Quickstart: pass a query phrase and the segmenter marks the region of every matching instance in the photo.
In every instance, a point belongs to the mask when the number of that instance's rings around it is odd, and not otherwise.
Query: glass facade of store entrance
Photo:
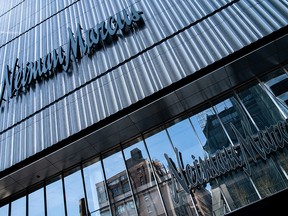
[[[202,107],[168,122],[128,142],[115,144],[115,148],[66,171],[31,188],[0,208],[0,216],[39,215],[100,215],[175,215],[223,215],[274,194],[288,187],[288,151],[286,146],[280,151],[273,152],[265,161],[260,159],[255,163],[251,163],[252,173],[250,177],[241,169],[236,169],[193,190],[188,195],[178,183],[175,192],[170,178],[174,178],[169,170],[164,152],[174,159],[175,155],[173,150],[174,146],[181,151],[184,164],[191,164],[197,158],[212,155],[217,151],[231,145],[235,146],[239,143],[231,128],[231,123],[237,128],[240,133],[245,133],[241,121],[248,120],[254,134],[287,119],[288,112],[287,105],[287,82],[288,78],[287,67],[284,66],[248,84],[243,88],[232,91],[215,101],[211,101]],[[175,195],[179,195],[179,203],[174,202]]]

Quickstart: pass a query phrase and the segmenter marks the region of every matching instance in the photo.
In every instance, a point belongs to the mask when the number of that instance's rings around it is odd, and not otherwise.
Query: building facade
[[[261,214],[269,210],[285,211],[284,197],[288,195],[288,84],[288,5],[287,1],[249,0],[191,1],[183,0],[108,0],[104,1],[90,0],[35,0],[0,1],[0,58],[0,216],[58,215],[62,216],[151,215],[228,216]]]

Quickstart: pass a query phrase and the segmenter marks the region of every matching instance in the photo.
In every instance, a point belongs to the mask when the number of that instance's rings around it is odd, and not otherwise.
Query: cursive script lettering
[[[132,7],[129,13],[125,10],[122,11],[113,16],[109,17],[106,22],[104,21],[96,25],[96,28],[92,28],[84,31],[84,39],[82,35],[83,28],[78,23],[76,34],[73,33],[68,27],[69,41],[66,47],[65,52],[63,47],[54,50],[42,58],[32,62],[28,62],[21,67],[18,63],[18,57],[16,60],[11,70],[8,65],[5,66],[4,73],[0,90],[0,107],[3,107],[3,102],[18,95],[23,92],[28,91],[30,86],[43,78],[48,78],[60,71],[64,71],[68,72],[70,61],[77,61],[83,57],[83,55],[92,55],[98,47],[102,46],[103,42],[115,36],[118,30],[126,31],[130,29],[133,23],[138,22],[141,18],[142,11],[137,11]]]
[[[241,167],[249,177],[251,173],[250,161],[257,162],[258,157],[264,160],[267,160],[267,155],[271,154],[271,153],[283,148],[288,144],[288,125],[287,121],[282,121],[273,126],[267,127],[263,130],[253,135],[248,125],[241,121],[244,132],[244,138],[231,122],[230,125],[238,140],[238,144],[234,146],[230,146],[216,151],[213,155],[205,156],[204,159],[200,158],[197,159],[192,156],[193,161],[184,168],[181,152],[180,153],[176,147],[174,150],[177,160],[178,168],[172,159],[166,154],[164,155],[168,163],[168,167],[173,176],[172,180],[178,182],[187,193],[189,193],[194,189],[228,172]],[[178,202],[179,198],[175,193],[174,198],[175,202]],[[172,185],[177,185],[174,181]]]

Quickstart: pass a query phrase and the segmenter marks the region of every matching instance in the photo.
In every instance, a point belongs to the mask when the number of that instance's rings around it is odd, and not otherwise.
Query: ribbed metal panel
[[[3,170],[36,153],[107,117],[156,92],[235,52],[288,24],[288,1],[237,1],[225,7],[231,1],[191,1],[178,0],[101,1],[44,1],[37,1],[24,1],[0,18],[2,24],[0,31],[18,31],[17,35],[9,34],[5,39],[1,38],[0,58],[2,59],[0,67],[1,72],[7,63],[11,68],[17,56],[22,63],[35,60],[68,42],[68,36],[67,27],[71,27],[74,33],[79,22],[84,29],[91,28],[109,16],[132,5],[137,9],[143,11],[144,27],[126,36],[120,34],[119,39],[110,46],[105,47],[90,58],[84,56],[79,63],[73,63],[73,68],[71,73],[60,72],[54,77],[39,83],[27,93],[15,98],[11,99],[0,114],[0,170]],[[11,19],[17,14],[12,24],[4,24],[3,20]]]

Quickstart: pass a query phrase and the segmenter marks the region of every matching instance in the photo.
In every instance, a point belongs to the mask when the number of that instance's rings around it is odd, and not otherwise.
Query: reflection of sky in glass
[[[26,214],[26,198],[25,196],[21,198],[16,200],[11,203],[11,216],[25,216]]]
[[[63,192],[62,181],[60,178],[59,180],[52,183],[46,186],[47,207],[47,210],[48,216],[59,216],[64,215],[64,205]]]
[[[80,170],[76,172],[65,177],[64,179],[65,191],[67,207],[67,211],[69,216],[79,216],[79,200],[82,198],[84,198],[84,191],[81,174]]]
[[[190,116],[190,119],[195,130],[202,146],[204,146],[204,143],[205,145],[207,139],[206,138],[204,134],[200,125],[196,116],[192,116],[191,118]]]
[[[144,159],[148,159],[148,155],[144,145],[144,142],[142,141],[139,142],[129,147],[124,149],[124,152],[125,160],[129,160],[127,159],[131,158],[131,151],[136,148],[138,148],[141,152]]]
[[[99,161],[95,163],[84,168],[83,173],[84,171],[84,176],[86,188],[88,203],[88,205],[89,211],[93,211],[98,209],[99,208],[99,204],[96,187],[96,184],[104,181],[104,177],[103,176],[101,162]]]
[[[0,215],[3,216],[8,216],[8,214],[9,204],[6,205],[1,207],[0,210]]]
[[[167,165],[168,165],[164,156],[164,153],[168,154],[170,157],[174,159],[174,152],[171,145],[167,135],[165,131],[162,131],[152,136],[145,139],[147,146],[149,152],[152,160],[157,160],[164,164],[164,165],[167,169]]]
[[[279,82],[287,78],[287,74],[283,74],[278,76],[277,76],[267,81],[266,82],[267,85],[270,86],[271,86],[278,83]]]
[[[114,176],[124,170],[125,170],[125,164],[122,155],[121,151],[116,153],[104,159],[103,160],[103,161],[106,177],[108,179]]]
[[[213,115],[214,113],[211,108],[209,108],[205,110],[197,114],[196,113],[197,124],[199,124],[202,129],[204,128],[206,124],[207,116]]]
[[[28,203],[29,205],[28,209],[29,213],[28,215],[31,216],[36,216],[45,215],[44,210],[44,192],[43,188],[40,189],[32,193],[30,193],[28,197],[29,201]]]
[[[215,104],[215,108],[217,112],[218,113],[222,112],[222,111],[227,109],[233,106],[233,104],[232,104],[230,99],[227,99],[221,102],[216,105]]]
[[[167,129],[170,136],[173,144],[182,154],[184,164],[192,164],[192,160],[191,155],[193,155],[197,158],[200,157],[198,156],[203,157],[203,151],[199,142],[188,119],[185,120],[180,122],[175,125],[172,126]]]

